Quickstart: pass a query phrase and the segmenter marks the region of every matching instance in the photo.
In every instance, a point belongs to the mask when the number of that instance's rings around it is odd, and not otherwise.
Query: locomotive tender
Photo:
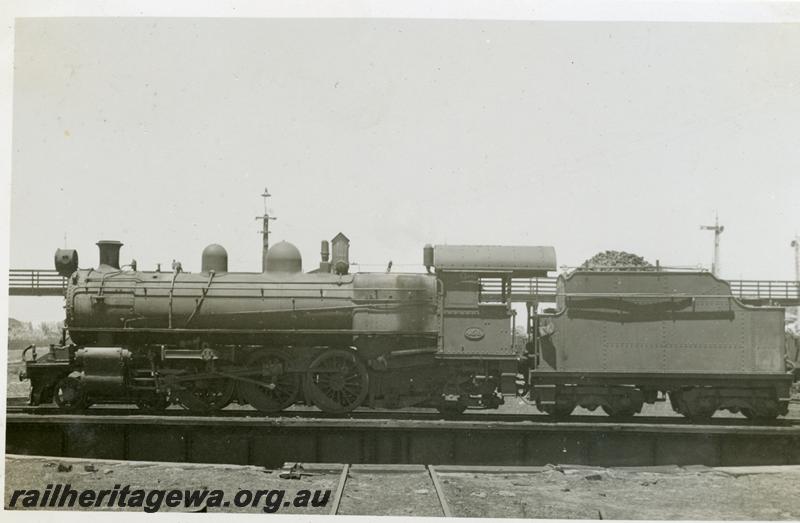
[[[558,277],[556,307],[539,313],[540,304],[527,300],[526,344],[517,340],[513,282],[543,276],[557,269],[553,247],[425,245],[423,256],[427,273],[349,273],[349,240],[340,233],[333,241],[332,257],[324,240],[318,268],[303,273],[300,253],[291,243],[279,242],[267,251],[265,272],[228,272],[226,249],[214,244],[203,250],[200,273],[188,273],[176,262],[171,272],[137,270],[136,264],[119,267],[120,242],[99,241],[100,263],[96,269],[79,269],[77,252],[58,249],[55,268],[67,278],[65,331],[62,342],[38,357],[34,346],[26,350],[23,377],[31,380],[31,405],[54,401],[63,409],[80,410],[94,403],[132,403],[154,411],[174,402],[194,411],[209,412],[238,401],[270,415],[301,401],[327,412],[346,413],[358,407],[389,408],[426,405],[454,415],[470,407],[497,408],[506,396],[528,396],[541,411],[564,417],[580,406],[618,417],[633,416],[646,404],[668,397],[675,411],[694,419],[705,419],[721,408],[753,418],[771,418],[787,413],[792,374],[787,369],[783,308],[746,306],[733,297],[728,284],[705,272],[631,271],[599,272],[580,270]],[[491,280],[497,290],[487,292]]]

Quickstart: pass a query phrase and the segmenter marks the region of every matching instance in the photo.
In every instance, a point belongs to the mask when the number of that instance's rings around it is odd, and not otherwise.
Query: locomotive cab
[[[434,264],[443,288],[443,297],[441,311],[442,334],[439,347],[439,357],[469,357],[516,360],[518,356],[514,348],[515,328],[515,312],[512,306],[513,298],[512,283],[515,279],[546,276],[548,271],[556,270],[555,253],[553,247],[523,246],[435,246],[434,251]]]
[[[426,265],[434,265],[442,288],[439,311],[441,330],[436,358],[442,360],[472,361],[478,367],[482,366],[482,376],[494,376],[497,388],[504,395],[516,395],[519,364],[524,358],[516,332],[516,311],[512,305],[515,301],[514,282],[520,279],[540,277],[557,268],[554,247],[530,246],[472,246],[436,245],[431,252],[426,248]]]

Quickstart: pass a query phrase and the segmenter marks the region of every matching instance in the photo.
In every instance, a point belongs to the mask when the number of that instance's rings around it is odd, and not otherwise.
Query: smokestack
[[[98,269],[102,268],[120,270],[119,259],[119,251],[123,245],[120,241],[106,240],[102,240],[95,243],[99,248],[99,265]]]

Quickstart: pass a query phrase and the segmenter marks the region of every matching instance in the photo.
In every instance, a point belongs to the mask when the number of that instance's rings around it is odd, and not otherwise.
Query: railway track
[[[305,419],[399,420],[432,421],[451,420],[455,421],[520,423],[527,422],[559,423],[547,414],[539,413],[522,414],[512,413],[499,413],[493,410],[471,411],[453,417],[444,415],[432,409],[396,410],[357,410],[345,415],[325,413],[313,408],[296,408],[286,411],[280,416],[267,416],[247,407],[235,407],[203,415],[209,417],[226,419],[245,418],[274,419],[288,418]],[[10,398],[7,407],[7,414],[33,414],[43,416],[78,415],[97,416],[135,416],[154,415],[131,405],[113,405],[95,406],[79,414],[69,414],[54,405],[29,406],[26,399]],[[738,417],[715,417],[704,424],[714,426],[750,426],[759,425],[781,427],[788,427],[800,425],[800,418],[780,418],[768,423],[753,421]],[[696,424],[680,415],[638,415],[625,420],[613,420],[617,423],[626,424],[656,424],[692,426]],[[586,415],[572,415],[564,422],[590,423],[608,423],[611,419],[601,413]],[[199,414],[177,407],[158,412],[158,416],[170,418],[197,417]]]
[[[367,464],[532,465],[559,463],[605,466],[687,465],[698,464],[712,466],[800,464],[800,420],[786,420],[771,426],[749,425],[746,420],[721,418],[710,424],[694,425],[674,418],[642,419],[621,423],[596,415],[556,422],[546,417],[504,415],[501,421],[480,414],[458,419],[390,418],[381,412],[354,413],[348,418],[322,417],[318,411],[290,417],[268,418],[238,411],[214,417],[185,414],[162,416],[109,413],[76,415],[11,412],[7,412],[7,453],[133,460],[224,463],[275,466],[286,462]]]
[[[463,493],[465,476],[481,478],[481,487],[489,491],[498,485],[498,478],[514,479],[504,485],[531,487],[527,479],[549,471],[557,471],[566,476],[587,479],[600,479],[607,474],[620,480],[629,474],[658,474],[668,478],[670,475],[686,473],[687,469],[678,466],[616,468],[606,469],[589,467],[557,466],[534,467],[516,466],[402,465],[368,465],[348,464],[340,465],[308,464],[290,466],[286,464],[283,469],[286,475],[297,468],[311,476],[319,474],[332,476],[338,474],[333,502],[328,505],[328,515],[353,515],[369,513],[375,515],[397,515],[397,508],[404,501],[422,513],[422,517],[444,517],[476,515],[465,512]],[[743,474],[756,475],[761,473],[772,474],[776,472],[790,473],[796,467],[688,467],[697,477],[706,472],[716,476],[729,474],[733,477]],[[385,479],[377,483],[382,486],[396,481],[397,476],[406,476],[409,480],[401,484],[405,493],[413,492],[417,499],[406,499],[398,502],[403,495],[390,488],[365,487],[365,480]],[[619,508],[613,504],[598,503],[589,510],[593,509],[597,519],[610,519],[619,517]],[[378,499],[383,510],[379,513],[373,508],[370,512],[364,512],[364,498],[371,495]],[[514,492],[505,490],[498,495],[515,497]],[[513,500],[506,499],[505,503],[519,507]],[[640,478],[635,482],[646,487],[650,482],[640,482]],[[486,497],[474,491],[469,496]],[[526,517],[528,512],[523,508],[521,516]],[[442,484],[450,484],[446,489]],[[571,488],[562,488],[568,492]],[[374,500],[370,505],[375,506]]]
[[[412,468],[390,468],[391,472],[412,474],[417,473],[423,470],[427,475],[431,483],[431,490],[436,494],[437,508],[441,513],[440,516],[452,517],[453,513],[450,507],[440,480],[437,468],[433,465],[425,465]],[[329,515],[339,515],[346,486],[351,470],[358,472],[374,472],[376,468],[361,468],[357,465],[344,464],[338,481],[334,497],[329,510]]]

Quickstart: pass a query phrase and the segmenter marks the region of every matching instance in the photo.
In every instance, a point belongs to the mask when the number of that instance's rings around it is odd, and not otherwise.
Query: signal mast
[[[262,233],[262,272],[267,272],[267,252],[269,248],[269,221],[278,219],[269,215],[267,207],[267,198],[271,197],[266,187],[261,195],[264,203],[264,212],[262,216],[257,216],[255,220],[262,220],[262,230],[258,232]]]
[[[714,231],[714,247],[712,267],[711,273],[715,276],[719,276],[720,269],[719,258],[719,251],[720,235],[724,230],[724,226],[719,225],[718,214],[715,213],[715,224],[712,226],[700,226],[700,230],[710,230]]]

